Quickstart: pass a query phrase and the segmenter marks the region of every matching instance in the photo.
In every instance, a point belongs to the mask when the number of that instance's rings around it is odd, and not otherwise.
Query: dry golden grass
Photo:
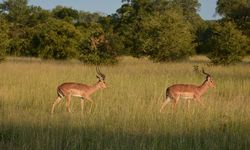
[[[111,88],[99,91],[92,96],[97,105],[90,114],[80,112],[80,99],[73,98],[71,107],[73,114],[67,114],[64,100],[55,110],[55,114],[51,117],[50,110],[56,96],[56,88],[60,83],[71,81],[92,84],[96,82],[95,73],[95,66],[85,65],[75,61],[65,62],[45,61],[23,58],[10,58],[5,62],[0,64],[0,149],[120,149],[218,149],[250,149],[250,143],[250,85],[249,57],[241,64],[226,67],[220,66],[207,66],[208,60],[202,56],[194,56],[190,61],[164,64],[151,62],[146,59],[136,59],[128,57],[123,57],[118,65],[100,67],[107,77],[107,82]],[[201,107],[198,103],[192,102],[189,112],[185,108],[185,101],[180,101],[177,112],[173,113],[169,104],[163,114],[159,114],[159,109],[165,94],[166,87],[176,83],[182,83],[201,84],[205,79],[204,75],[193,72],[193,65],[203,66],[213,77],[218,88],[210,90],[202,97],[206,107]],[[86,104],[86,112],[90,105]]]

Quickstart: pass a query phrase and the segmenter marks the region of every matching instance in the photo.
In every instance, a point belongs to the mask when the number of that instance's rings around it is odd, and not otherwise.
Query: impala
[[[187,108],[189,108],[190,100],[192,99],[203,105],[200,98],[210,87],[215,88],[215,85],[211,76],[211,75],[205,72],[203,68],[202,71],[202,73],[206,75],[206,79],[205,80],[202,84],[198,86],[199,85],[181,84],[176,84],[171,86],[166,89],[166,98],[163,103],[161,107],[160,112],[162,112],[162,111],[167,104],[172,100],[173,104],[173,109],[176,110],[176,105],[178,102],[180,98],[189,100],[188,101],[187,104]]]
[[[104,74],[100,72],[99,68],[96,67],[97,76],[96,77],[98,78],[98,82],[93,85],[88,85],[80,83],[76,83],[72,82],[64,83],[58,86],[57,89],[57,95],[58,95],[52,107],[51,114],[53,114],[56,106],[65,96],[66,100],[66,107],[68,112],[71,112],[70,107],[71,96],[72,97],[80,97],[81,99],[81,109],[83,112],[84,105],[84,101],[85,99],[90,102],[91,102],[91,105],[89,111],[90,112],[94,103],[94,102],[90,97],[90,95],[100,89],[105,88],[107,87],[105,81],[105,76]]]

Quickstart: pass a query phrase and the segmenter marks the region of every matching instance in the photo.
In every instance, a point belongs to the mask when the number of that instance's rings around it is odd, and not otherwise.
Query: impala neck
[[[99,85],[98,87],[98,82],[94,84],[95,85],[90,86],[89,91],[89,95],[90,95],[100,89]]]
[[[207,84],[207,80],[206,80],[202,83],[203,84],[199,86],[200,91],[200,95],[202,95],[209,89],[209,85]]]

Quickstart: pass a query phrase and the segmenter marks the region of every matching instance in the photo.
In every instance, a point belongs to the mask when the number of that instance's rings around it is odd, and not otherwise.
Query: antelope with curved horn
[[[161,107],[160,112],[162,112],[165,106],[172,100],[173,104],[173,109],[176,110],[176,105],[178,102],[180,98],[186,99],[188,100],[187,105],[188,109],[189,108],[190,100],[193,99],[193,100],[198,102],[203,105],[203,104],[200,98],[210,87],[213,88],[215,88],[215,83],[214,83],[212,78],[211,75],[205,72],[203,68],[202,71],[202,73],[206,75],[206,78],[204,82],[200,85],[182,84],[176,84],[171,86],[166,89],[166,98]]]
[[[107,88],[105,81],[105,75],[102,73],[100,71],[98,67],[96,67],[96,70],[97,74],[96,76],[98,79],[97,83],[93,84],[95,85],[88,85],[80,83],[76,83],[72,82],[64,83],[58,86],[57,89],[57,95],[58,95],[52,107],[51,114],[53,114],[56,106],[65,96],[66,100],[66,103],[67,111],[71,113],[70,106],[71,97],[80,97],[81,99],[81,109],[83,112],[84,102],[85,98],[87,101],[91,102],[91,105],[89,111],[90,112],[94,103],[90,96],[92,94],[98,90],[100,89]]]

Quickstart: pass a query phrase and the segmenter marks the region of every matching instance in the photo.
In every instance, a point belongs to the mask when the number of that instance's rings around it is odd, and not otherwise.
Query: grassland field
[[[80,99],[73,97],[71,105],[72,114],[66,112],[65,101],[61,102],[56,108],[53,116],[49,113],[56,96],[56,87],[61,83],[71,81],[85,83],[91,85],[97,81],[96,77],[95,66],[83,64],[76,61],[47,61],[30,58],[9,58],[4,62],[0,64],[0,150],[12,149],[49,150],[61,149],[70,150],[80,149],[120,150],[139,150],[143,149],[158,150],[219,150],[223,149],[230,150],[245,150],[250,149],[250,57],[246,58],[242,63],[226,67],[207,65],[209,60],[202,56],[196,56],[185,62],[167,63],[154,63],[146,59],[137,59],[129,57],[121,57],[119,65],[100,66],[100,70],[106,75],[106,82],[111,87],[98,91],[92,95],[92,99],[97,103],[91,113],[87,113],[90,104],[86,101],[85,110],[82,114],[80,107]],[[216,88],[208,90],[202,97],[205,107],[193,101],[191,102],[189,111],[185,108],[186,100],[179,100],[177,111],[173,113],[170,103],[162,114],[158,112],[165,96],[165,91],[168,86],[178,83],[201,84],[206,77],[202,74],[193,72],[193,65],[198,65],[211,74],[216,84]]]

